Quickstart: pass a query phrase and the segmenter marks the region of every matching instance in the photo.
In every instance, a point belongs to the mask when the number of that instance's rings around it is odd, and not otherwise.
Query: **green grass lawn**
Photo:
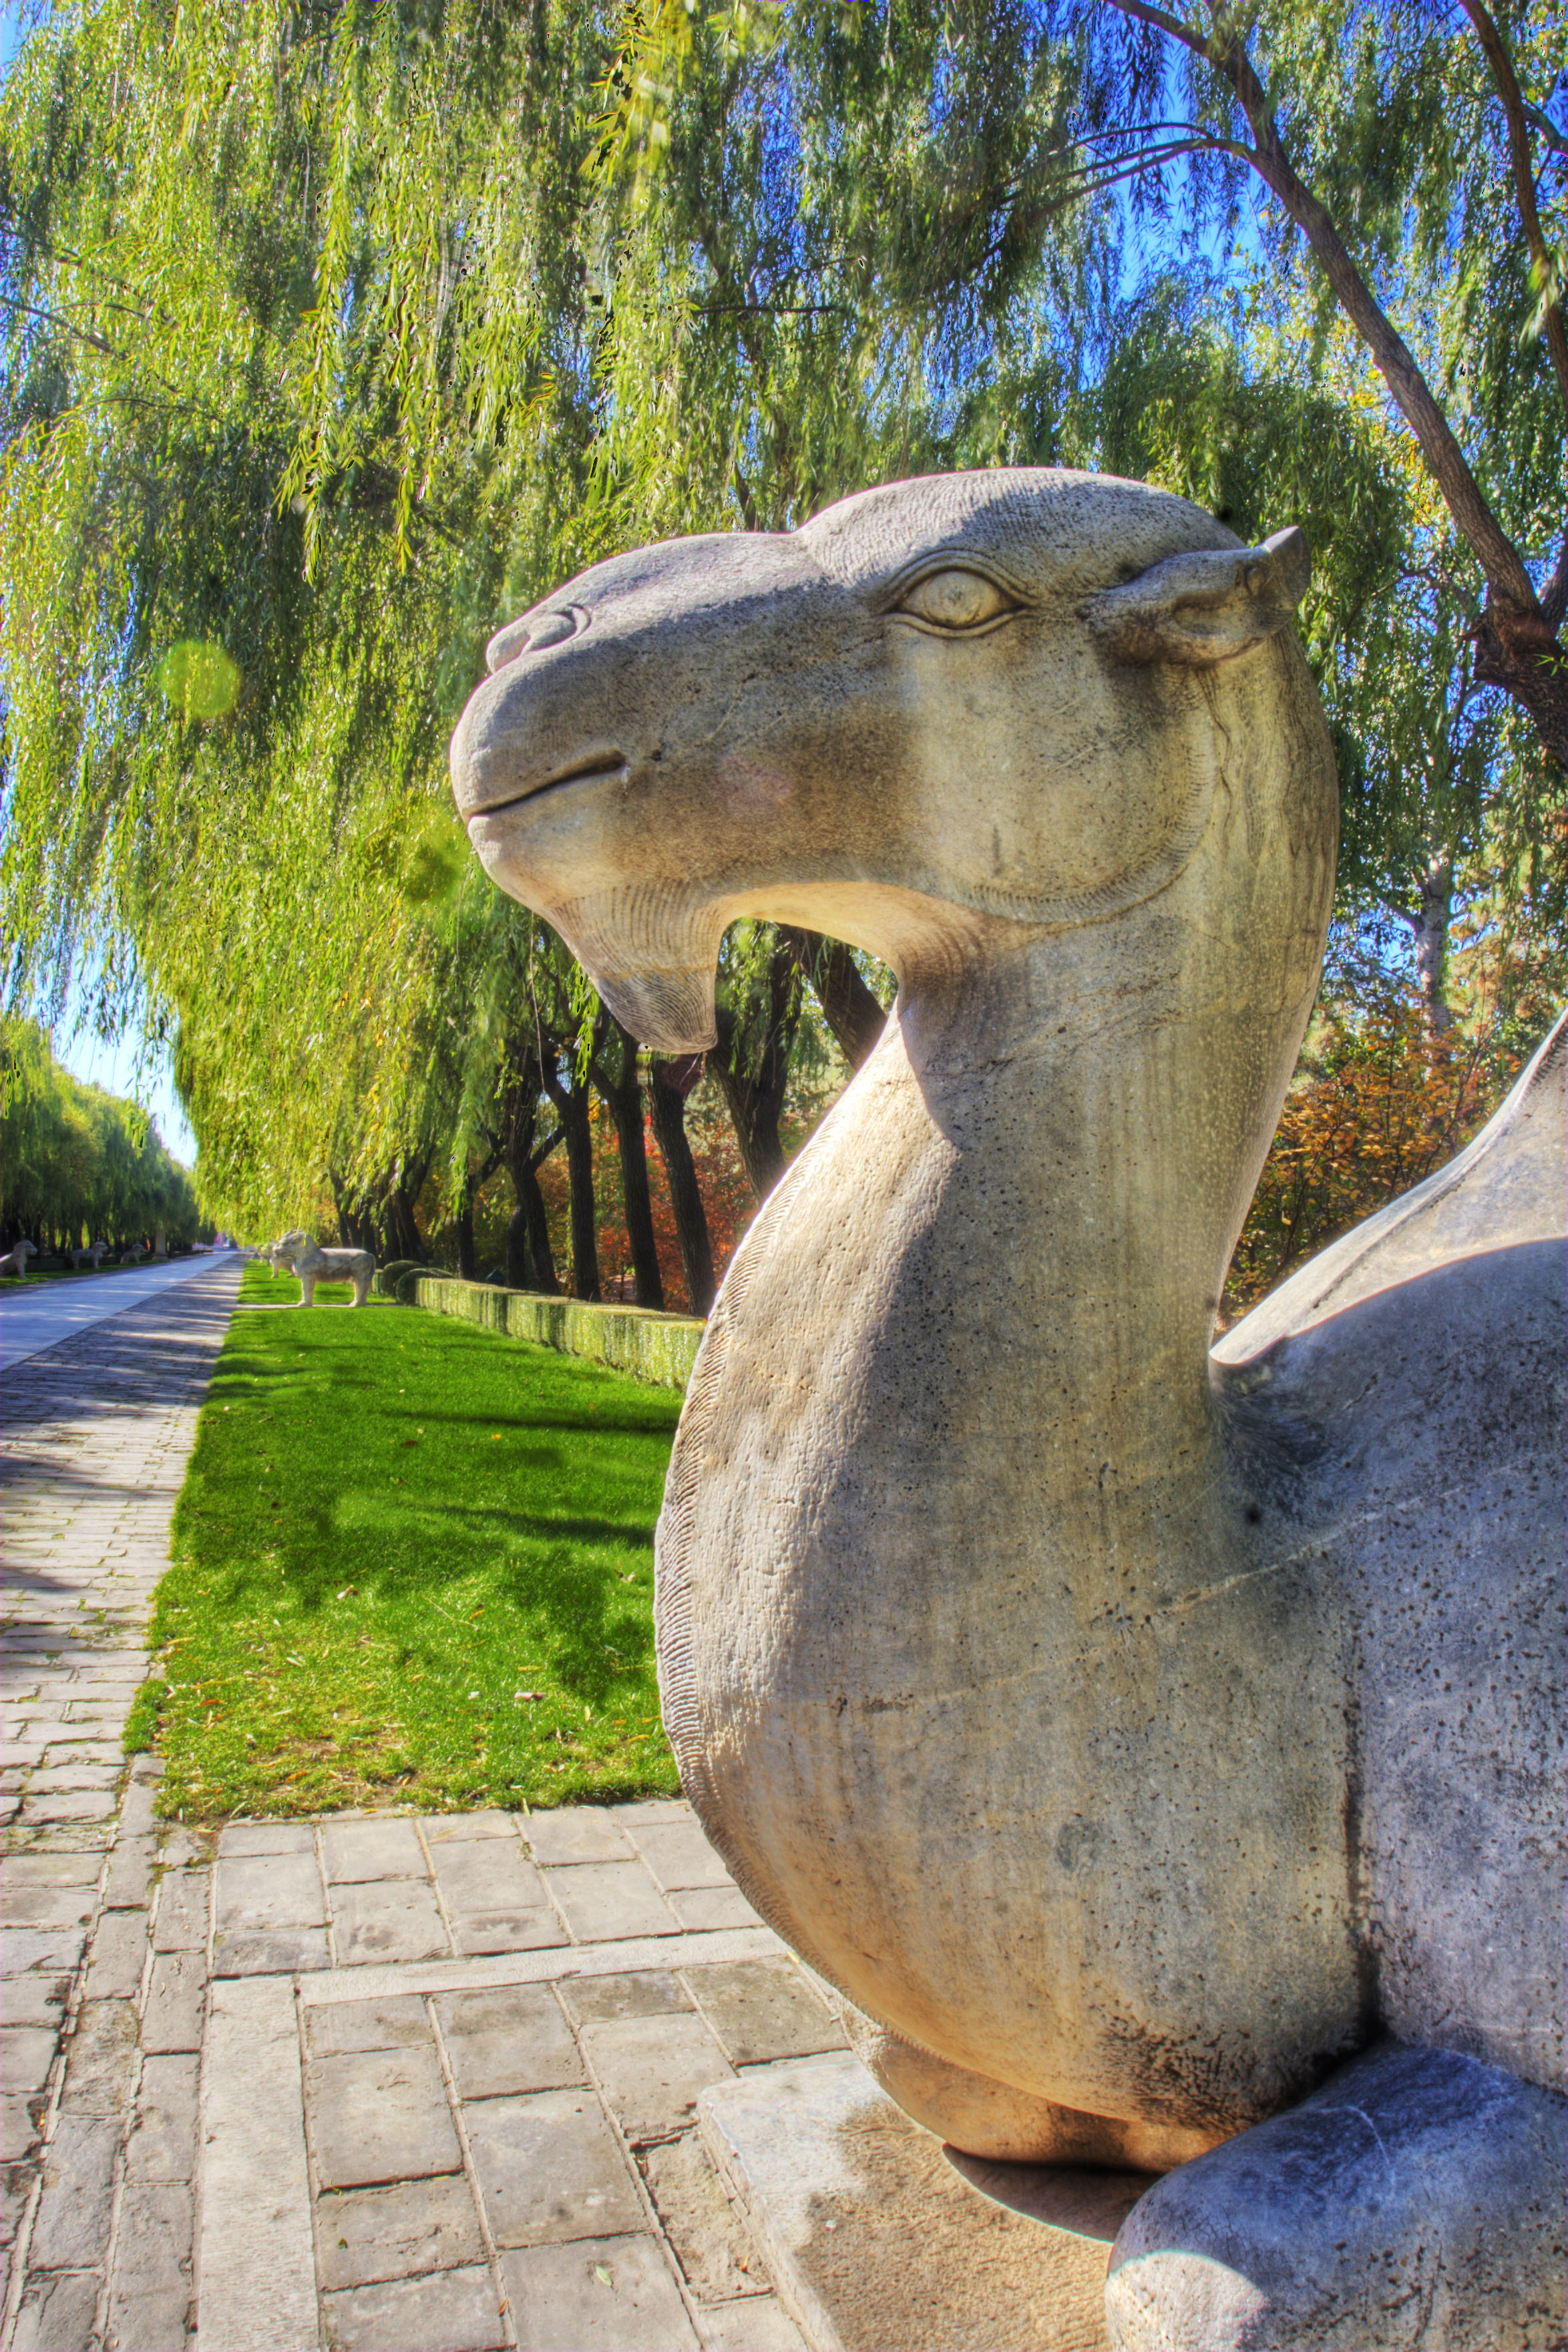
[[[680,1400],[677,1394],[447,1318],[374,1300],[362,1311],[245,1312],[247,1305],[296,1301],[300,1286],[251,1263],[203,1412],[150,1634],[161,1658],[133,1712],[127,1746],[153,1744],[166,1759],[160,1809],[195,1822],[241,1812],[274,1816],[383,1802],[439,1807],[562,1803],[673,1790],[678,1778],[658,1719],[652,1638],[653,1530]],[[346,1286],[321,1286],[317,1302],[351,1296]]]

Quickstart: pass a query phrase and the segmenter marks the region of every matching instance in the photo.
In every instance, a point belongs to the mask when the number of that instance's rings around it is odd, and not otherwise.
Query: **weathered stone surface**
[[[598,1808],[565,1807],[530,1814],[525,1828],[534,1861],[549,1865],[626,1862],[635,1858],[635,1849],[609,1811]]]
[[[689,1981],[706,2019],[733,2065],[740,2066],[847,2048],[844,2030],[796,1964],[786,1960],[762,1960],[693,1969]]]
[[[768,2282],[747,2228],[731,2204],[694,2130],[673,2140],[652,2143],[640,2152],[638,2161],[660,2220],[695,2298],[706,2304],[767,2293]]]
[[[165,1872],[159,1888],[152,1940],[154,1952],[205,1952],[208,1939],[211,1872],[197,1869]]]
[[[70,1993],[69,1976],[37,1973],[4,1979],[2,2000],[6,2024],[58,2026]]]
[[[76,1853],[33,1852],[7,1854],[5,1864],[4,1916],[12,1916],[12,1897],[23,1888],[44,1887],[95,1887],[101,1865],[93,1856]]]
[[[85,1929],[78,1925],[46,1929],[7,1928],[0,1937],[0,1971],[7,1980],[31,1971],[49,1975],[76,1969],[85,1946]]]
[[[226,1850],[216,1869],[216,1925],[219,1937],[257,1931],[291,1932],[324,1927],[327,1916],[321,1882],[313,1853],[307,1851],[279,1853],[230,1855]]]
[[[59,2045],[58,2033],[47,2026],[6,2026],[0,2033],[0,2086],[14,2095],[44,2089]]]
[[[332,1894],[332,1940],[338,1965],[408,1960],[447,1955],[451,1948],[433,1889],[426,1881],[397,1878],[333,1885]]]
[[[142,2042],[145,2053],[163,2053],[200,2051],[206,2000],[206,1968],[201,1953],[158,1954],[153,1958],[142,2009]]]
[[[580,2237],[591,2232],[639,2229],[644,2215],[620,2148],[591,2092],[565,2090],[526,2096],[489,2099],[465,2106],[465,2125],[492,2236],[500,2246],[521,2246]]]
[[[9,2340],[8,2352],[92,2352],[100,2281],[96,2273],[35,2273],[29,2275]]]
[[[594,2239],[505,2254],[501,2268],[521,2352],[560,2352],[563,2346],[593,2347],[595,2352],[698,2352],[699,2340],[655,2239],[641,2235]]]
[[[292,1988],[275,1978],[215,1983],[205,2058],[200,2259],[200,2333],[204,2352],[310,2352],[319,2341],[300,2053]]]
[[[107,1911],[100,1916],[93,1937],[85,1985],[87,2000],[132,1999],[141,1989],[148,1948],[148,1915],[144,1910]]]
[[[112,1850],[103,1898],[106,1908],[146,1908],[152,1896],[155,1841],[150,1836],[127,1836],[122,1831]]]
[[[96,1906],[96,1892],[92,1886],[5,1885],[4,1900],[4,1918],[7,1930],[25,1927],[44,1931],[67,1931],[89,1924]]]
[[[558,1904],[574,1935],[583,1941],[609,1940],[679,1932],[679,1924],[640,1860],[588,1864],[549,1869],[546,1874],[552,1897]]]
[[[569,1979],[561,1985],[562,1995],[574,2021],[580,2024],[622,2019],[690,2012],[695,2005],[682,1980],[670,1970],[658,1969]]]
[[[909,2121],[854,2058],[787,2062],[719,2085],[704,2094],[700,2109],[701,2138],[745,2216],[780,2296],[811,2347],[880,2352],[894,2345],[912,2352],[1105,2352],[1105,2242],[1023,2219],[978,2196],[954,2173],[935,2140]]]
[[[698,2096],[708,2085],[728,2077],[732,2071],[717,2041],[699,2016],[665,2015],[598,2022],[581,2029],[583,2043],[611,2111],[624,2132],[633,2140],[681,2129],[691,2123]]]
[[[677,1890],[667,1899],[683,1929],[705,1932],[724,1928],[762,1927],[764,1923],[757,1912],[733,1886],[723,1889]]]
[[[120,2137],[117,2124],[110,2119],[81,2116],[59,2116],[45,2158],[43,2188],[34,2224],[29,2253],[30,2271],[91,2268],[101,2265],[108,2252],[112,2206],[112,2171]]]
[[[137,2094],[135,2122],[126,2147],[126,2181],[148,2184],[191,2182],[195,2178],[197,2149],[197,2107],[199,2061],[195,2054],[153,2055],[144,2059]]]
[[[794,532],[679,541],[599,565],[500,633],[451,746],[455,795],[492,877],[556,924],[636,1035],[672,1055],[710,1044],[718,943],[739,913],[815,925],[889,961],[900,994],[879,1046],[753,1223],[709,1321],[677,1439],[658,1542],[663,1708],[688,1794],[747,1900],[869,2019],[952,2069],[952,2112],[930,2077],[928,2119],[956,2129],[978,2079],[1017,2094],[1018,2156],[1045,2157],[1037,2126],[1055,2111],[1139,2127],[1143,2160],[1174,2162],[1280,2111],[1379,2024],[1557,2085],[1562,2067],[1563,1174],[1563,1026],[1462,1158],[1301,1271],[1209,1355],[1215,1301],[1311,1008],[1333,878],[1337,804],[1332,750],[1289,622],[1310,573],[1300,532],[1247,550],[1200,509],[1139,484],[1005,467],[886,486],[834,506]]]
[[[318,2177],[323,2188],[347,2188],[453,2171],[460,2168],[461,2157],[434,2045],[312,2058],[306,2070],[306,2095]]]
[[[807,2352],[800,2332],[775,2296],[756,2296],[704,2310],[701,2334],[706,2352]]]
[[[489,2272],[483,2265],[347,2290],[324,2297],[330,2352],[427,2352],[437,2343],[445,2352],[493,2352],[507,2342]]]
[[[305,2011],[308,2049],[313,2058],[346,2053],[383,2051],[413,2046],[430,2048],[432,2036],[425,2002],[411,1994],[381,1999],[326,2003],[312,2006]]]
[[[1455,2053],[1384,2046],[1341,2070],[1311,2097],[1158,2181],[1132,2210],[1115,2242],[1106,2294],[1111,2343],[1121,2352],[1360,2352],[1368,2347],[1483,2347],[1496,2352],[1532,2352],[1564,2340],[1564,2184],[1568,2158],[1562,2098]]]
[[[293,1929],[219,1929],[214,1936],[212,1973],[218,1978],[295,1974],[327,1969],[331,1963],[325,1927]]]
[[[431,1850],[442,1897],[450,1914],[485,1914],[508,1911],[528,1912],[546,1906],[544,1886],[538,1869],[527,1860],[515,1838],[505,1840],[490,1837],[465,1841],[445,1840]]]
[[[19,2162],[36,2148],[41,2137],[43,2116],[47,2104],[42,2093],[32,2094],[0,2092],[0,2162],[9,2165]]]
[[[536,1908],[457,1913],[451,1916],[451,1936],[456,1951],[462,1957],[555,1948],[570,1940],[558,1915],[546,1905]]]
[[[552,1991],[544,1985],[454,1993],[437,1998],[434,2004],[457,2093],[461,2100],[566,2087],[583,2082],[582,2063],[574,2038]]]
[[[314,1833],[309,1823],[261,1822],[226,1824],[220,1834],[219,1853],[222,1859],[243,1859],[280,1854],[310,1854],[314,1853]]]
[[[372,2189],[325,2194],[316,2203],[318,2274],[323,2293],[434,2271],[446,2271],[483,2262],[485,2250],[468,2182],[461,2175],[446,2175]]]
[[[428,1874],[424,1853],[413,1821],[405,1817],[328,1822],[321,1830],[322,1862],[329,1885],[395,1877],[425,1879]]]
[[[66,2074],[61,2108],[78,2116],[121,2116],[130,2110],[140,2057],[139,2022],[133,2004],[127,2000],[85,2000],[77,2015],[74,2032],[68,2041]]]
[[[728,1871],[694,1818],[683,1822],[647,1825],[638,1829],[634,1839],[638,1851],[663,1892],[701,1888],[728,1888],[732,1884]]]
[[[449,1841],[466,1843],[479,1837],[516,1839],[523,1823],[522,1817],[493,1808],[451,1814],[420,1817],[420,1827],[426,1842],[432,1849]]]
[[[128,2184],[121,2203],[109,2304],[108,2343],[111,2352],[184,2352],[192,2291],[194,2200],[189,2187]]]

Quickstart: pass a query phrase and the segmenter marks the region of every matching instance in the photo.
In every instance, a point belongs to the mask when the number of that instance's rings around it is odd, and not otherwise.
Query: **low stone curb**
[[[397,1286],[399,1301],[473,1322],[507,1338],[530,1341],[605,1365],[647,1382],[684,1390],[689,1381],[705,1325],[701,1318],[658,1313],[645,1308],[600,1305],[491,1286],[444,1275],[403,1276]]]

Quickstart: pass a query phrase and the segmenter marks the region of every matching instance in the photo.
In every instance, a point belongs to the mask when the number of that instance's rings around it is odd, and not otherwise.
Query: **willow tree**
[[[926,462],[1036,451],[1026,421],[1075,363],[1067,296],[1089,317],[1100,248],[1061,237],[1046,200],[1063,94],[1026,10],[1001,10],[955,44],[949,13],[903,5],[880,31],[863,11],[695,18],[655,173],[616,110],[628,19],[567,0],[517,13],[478,0],[312,12],[278,0],[83,0],[33,33],[0,99],[0,414],[7,950],[13,994],[49,1008],[74,971],[147,999],[172,1034],[213,1206],[250,1220],[392,1194],[481,1076],[510,1084],[467,1018],[477,982],[423,887],[447,736],[491,627],[585,561],[667,530],[786,523],[835,492]],[[629,1119],[625,1053],[601,1075]],[[796,961],[828,970],[809,939]]]
[[[524,23],[488,6],[308,14],[273,1],[194,8],[108,0],[56,15],[28,39],[0,100],[5,340],[0,374],[6,940],[12,995],[58,1009],[73,970],[150,1002],[152,1020],[178,1034],[177,1071],[200,1140],[203,1187],[231,1215],[310,1208],[332,1176],[349,1190],[394,1181],[427,1134],[451,1010],[452,961],[421,890],[432,803],[445,793],[444,745],[498,610],[550,584],[555,527],[575,502],[592,424],[590,344],[583,333],[577,172],[603,47],[590,10],[539,8]]]

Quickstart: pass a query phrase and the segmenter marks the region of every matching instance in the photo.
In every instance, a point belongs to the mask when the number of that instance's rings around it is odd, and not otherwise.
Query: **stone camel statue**
[[[300,1306],[312,1307],[317,1282],[349,1281],[353,1285],[353,1307],[364,1306],[377,1262],[368,1250],[321,1246],[298,1228],[273,1243],[266,1254],[275,1272],[282,1265],[295,1273],[301,1284]]]
[[[0,1257],[0,1275],[8,1275],[19,1279],[26,1279],[27,1257],[38,1255],[37,1245],[24,1237],[18,1239],[9,1251]]]
[[[999,470],[895,484],[844,500],[794,532],[676,541],[601,563],[500,633],[451,745],[455,797],[488,872],[557,927],[634,1034],[669,1054],[712,1043],[715,956],[726,925],[748,913],[824,929],[888,961],[900,994],[882,1042],[756,1217],[714,1307],[689,1389],[658,1525],[657,1609],[664,1715],[688,1794],[756,1908],[849,2002],[861,2054],[909,2113],[973,2156],[1158,2171],[1112,2250],[1106,2312],[1117,2347],[1536,2347],[1563,2341],[1561,1816],[1563,1030],[1461,1158],[1297,1274],[1211,1351],[1217,1299],[1312,1009],[1333,883],[1338,805],[1331,743],[1291,623],[1310,567],[1295,530],[1251,549],[1188,502],[1137,484],[1063,472]]]

